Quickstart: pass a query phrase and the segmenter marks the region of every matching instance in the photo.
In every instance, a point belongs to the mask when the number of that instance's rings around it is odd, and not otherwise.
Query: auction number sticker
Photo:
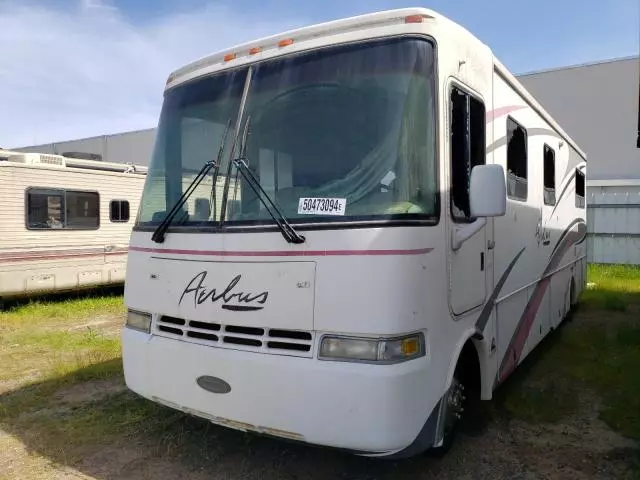
[[[345,215],[346,199],[342,198],[299,198],[298,214],[334,215]]]

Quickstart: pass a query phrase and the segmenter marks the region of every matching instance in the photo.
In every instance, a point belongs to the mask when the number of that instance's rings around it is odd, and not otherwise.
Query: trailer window
[[[460,221],[469,221],[473,220],[471,216],[469,196],[470,177],[473,166],[485,164],[485,108],[483,102],[453,86],[451,94],[451,129],[450,133],[451,155],[451,206],[453,219]]]
[[[99,225],[99,196],[97,192],[72,191],[59,189],[50,189],[32,188],[27,191],[26,207],[27,229],[63,229],[90,230],[97,229]]]
[[[112,200],[110,203],[110,222],[128,222],[130,218],[130,206],[128,200]]]
[[[544,202],[545,205],[556,205],[555,186],[555,152],[552,148],[545,144],[543,148],[543,163],[544,170],[543,174],[544,178],[543,192]]]
[[[526,201],[528,196],[527,173],[527,133],[525,129],[509,116],[507,119],[507,192],[510,199]]]
[[[575,183],[576,200],[575,204],[577,208],[584,208],[585,204],[585,176],[583,172],[577,169],[576,168]]]

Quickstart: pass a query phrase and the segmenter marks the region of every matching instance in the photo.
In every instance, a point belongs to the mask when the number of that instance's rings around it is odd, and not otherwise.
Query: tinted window
[[[454,87],[451,94],[451,129],[450,133],[451,153],[451,206],[453,218],[457,220],[471,220],[469,195],[470,177],[473,166],[485,164],[485,108],[482,102],[459,89]]]
[[[230,146],[238,135],[246,153],[246,163],[262,188],[289,220],[298,223],[395,219],[437,221],[439,213],[436,159],[435,70],[432,44],[422,40],[402,38],[329,47],[261,62],[253,68],[238,133],[234,131],[247,70],[221,73],[186,83],[167,92],[158,129],[155,148],[143,195],[139,218],[141,224],[153,224],[160,221],[205,162],[216,157],[227,121],[231,120],[231,130],[216,185],[210,175],[198,186],[178,216],[174,228],[191,224],[210,225],[220,221],[223,207],[226,225],[274,224],[268,212],[242,174],[228,164]]]
[[[129,221],[130,215],[130,209],[129,202],[125,200],[114,200],[110,202],[110,220],[113,222],[125,222]]]
[[[507,193],[510,198],[520,200],[526,200],[528,195],[527,174],[527,131],[510,117],[507,117]]]
[[[99,227],[99,196],[97,192],[86,192],[66,190],[33,188],[27,191],[27,227],[31,229],[70,229],[91,230]]]
[[[575,182],[576,200],[576,207],[580,208],[584,208],[585,204],[585,178],[584,173],[579,170],[576,170]]]
[[[543,150],[544,184],[544,193],[543,191],[544,203],[547,205],[555,205],[556,201],[555,192],[555,152],[552,148],[545,144]]]

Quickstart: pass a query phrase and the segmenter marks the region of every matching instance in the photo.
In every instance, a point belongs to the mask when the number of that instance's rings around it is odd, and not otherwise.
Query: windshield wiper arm
[[[261,185],[247,165],[243,157],[234,160],[235,166],[256,194],[256,195],[264,205],[270,215],[279,228],[283,236],[287,242],[297,244],[305,243],[305,237],[297,232],[291,225]],[[268,204],[270,204],[277,213],[278,217],[271,211]]]
[[[231,124],[231,118],[229,118],[226,126],[220,146],[216,163],[212,175],[212,205],[213,219],[215,220],[216,216],[217,198],[217,178],[219,173],[221,160],[226,142],[227,135],[229,131]]]
[[[152,235],[152,240],[157,243],[161,243],[164,241],[166,232],[178,212],[187,200],[211,169],[215,168],[214,172],[217,174],[229,128],[230,120],[229,120],[221,141],[217,159],[215,161],[211,160],[206,162],[187,188],[182,194],[169,212],[155,230]],[[216,188],[215,185],[211,188]]]

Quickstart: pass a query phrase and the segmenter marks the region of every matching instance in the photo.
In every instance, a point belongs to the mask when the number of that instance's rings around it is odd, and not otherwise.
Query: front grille
[[[155,334],[170,338],[180,339],[205,345],[284,355],[311,357],[313,348],[313,332],[297,330],[276,329],[230,325],[183,319],[169,316],[159,316],[155,322]]]

